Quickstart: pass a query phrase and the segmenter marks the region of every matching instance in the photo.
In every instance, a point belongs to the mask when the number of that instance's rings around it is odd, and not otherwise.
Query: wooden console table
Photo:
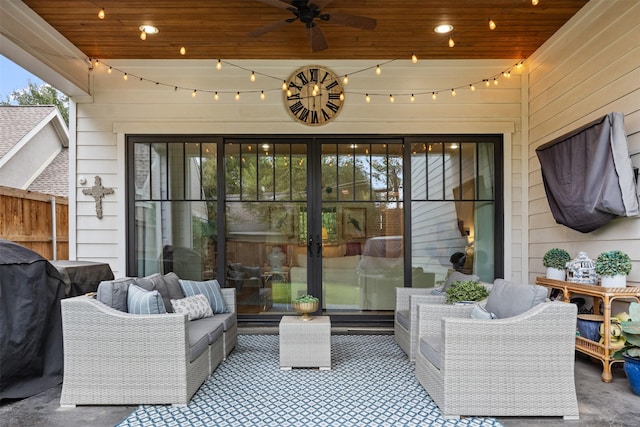
[[[576,350],[600,360],[603,364],[602,381],[607,382],[612,382],[611,366],[615,363],[623,363],[622,359],[614,359],[611,357],[610,334],[611,304],[616,299],[630,298],[640,302],[640,287],[612,288],[574,283],[550,279],[543,277],[537,277],[536,284],[549,288],[561,290],[563,294],[564,301],[569,302],[573,293],[593,297],[593,304],[594,314],[599,314],[603,315],[604,330],[604,345],[577,335],[575,346]],[[599,299],[603,304],[603,313],[599,313]]]

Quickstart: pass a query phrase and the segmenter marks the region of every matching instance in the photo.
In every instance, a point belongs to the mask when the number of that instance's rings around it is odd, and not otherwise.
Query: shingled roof
[[[51,157],[39,165],[29,165],[25,173],[35,166],[36,175],[27,175],[28,181],[25,189],[64,197],[68,197],[69,176],[68,147],[69,141],[67,128],[56,106],[50,105],[17,106],[12,105],[0,105],[0,168],[8,164],[13,158],[14,166],[16,161],[25,162],[24,157],[20,161],[19,151],[24,147],[28,146],[30,142],[43,139],[40,131],[51,124],[60,142],[59,152],[53,151]],[[53,134],[49,131],[47,138],[51,138]]]

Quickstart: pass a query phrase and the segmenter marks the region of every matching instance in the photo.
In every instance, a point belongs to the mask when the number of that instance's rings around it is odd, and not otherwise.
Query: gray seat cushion
[[[222,322],[224,331],[227,331],[235,325],[237,321],[237,318],[235,314],[231,312],[229,313],[214,314],[214,319],[215,319]]]
[[[216,316],[212,317],[203,318],[188,322],[188,329],[190,341],[191,343],[192,334],[195,339],[204,335],[207,335],[207,344],[209,345],[215,342],[223,333],[223,323],[221,319],[216,319]]]
[[[441,337],[438,335],[434,335],[432,336],[424,336],[420,338],[419,343],[419,350],[422,355],[435,367],[439,370],[441,370]]]
[[[485,307],[488,312],[494,313],[497,318],[505,318],[514,316],[525,312],[534,306],[547,300],[547,289],[543,286],[524,284],[514,284],[503,279],[496,279],[490,293]]]
[[[190,362],[193,362],[195,360],[206,351],[208,350],[209,343],[208,328],[200,327],[192,327],[197,321],[192,322],[188,322],[189,346],[189,352]],[[221,324],[220,327],[221,330]]]
[[[409,310],[401,310],[396,312],[396,318],[398,322],[404,329],[408,330],[410,329],[410,325]]]

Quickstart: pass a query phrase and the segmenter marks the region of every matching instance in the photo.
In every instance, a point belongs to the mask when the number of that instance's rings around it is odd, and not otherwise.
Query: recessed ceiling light
[[[449,24],[443,24],[436,26],[434,29],[435,32],[439,34],[445,34],[450,32],[453,30],[453,26]]]
[[[139,28],[140,31],[145,33],[148,34],[157,34],[159,31],[157,27],[150,25],[141,25]]]

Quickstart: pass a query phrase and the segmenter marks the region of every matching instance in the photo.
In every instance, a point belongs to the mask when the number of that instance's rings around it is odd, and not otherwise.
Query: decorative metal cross
[[[101,177],[99,176],[95,176],[94,184],[91,188],[87,188],[82,190],[83,194],[91,196],[95,199],[95,203],[96,215],[98,219],[102,219],[103,215],[102,200],[105,195],[114,194],[114,188],[106,188],[102,186]]]

